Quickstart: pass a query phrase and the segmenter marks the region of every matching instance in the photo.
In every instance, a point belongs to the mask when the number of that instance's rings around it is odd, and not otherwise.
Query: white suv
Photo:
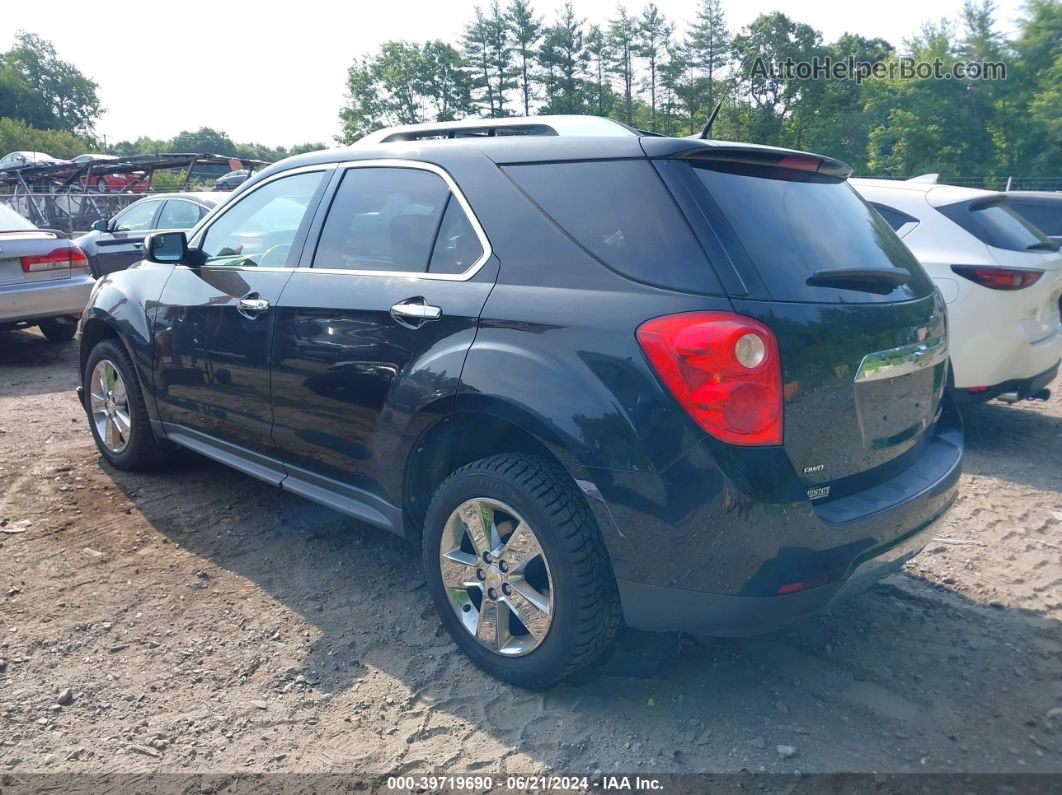
[[[1029,398],[1045,399],[1050,395],[1046,388],[1057,375],[1062,351],[1059,299],[1062,294],[1062,254],[1057,246],[1005,204],[1005,194],[938,184],[920,179],[907,181],[852,179],[851,184],[885,218],[923,265],[944,297],[949,321],[949,344],[956,399],[967,403],[998,397],[1009,402]]]

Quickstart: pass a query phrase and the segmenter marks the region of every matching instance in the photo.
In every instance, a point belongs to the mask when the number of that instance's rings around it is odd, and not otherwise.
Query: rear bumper
[[[850,573],[841,581],[790,594],[760,597],[704,593],[622,580],[618,584],[626,623],[633,628],[650,631],[681,631],[718,637],[739,637],[761,634],[781,628],[860,592],[887,575],[899,571],[905,563],[921,551],[933,535],[933,527],[944,511],[935,518],[887,548],[853,562]]]
[[[1019,400],[1023,400],[1032,396],[1044,389],[1053,382],[1058,375],[1061,362],[1056,361],[1055,365],[1040,373],[1028,378],[1011,379],[989,387],[986,391],[972,392],[965,389],[957,388],[953,389],[953,396],[956,402],[965,405],[984,402],[997,397],[1002,394],[1013,392],[1017,394]]]
[[[946,399],[943,415],[904,468],[872,486],[813,503],[806,500],[805,486],[782,448],[722,450],[711,439],[695,447],[663,473],[597,472],[596,484],[613,524],[603,523],[627,623],[636,629],[726,635],[748,635],[769,631],[807,615],[899,567],[929,541],[932,527],[956,500],[963,448],[961,421],[951,401]]]
[[[89,275],[79,275],[65,279],[27,284],[6,285],[0,288],[0,324],[23,322],[70,315],[80,316],[84,310],[95,281]]]

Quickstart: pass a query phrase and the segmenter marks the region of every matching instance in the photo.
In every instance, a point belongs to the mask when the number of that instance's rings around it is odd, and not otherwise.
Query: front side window
[[[147,230],[152,228],[152,221],[161,202],[155,201],[136,203],[115,218],[114,231],[118,232]]]
[[[168,200],[159,215],[156,227],[160,229],[186,229],[195,225],[202,216],[202,211],[199,206],[191,202],[180,200]]]
[[[437,174],[422,169],[395,167],[362,167],[347,170],[332,202],[314,258],[314,267],[361,270],[456,273],[464,272],[482,255],[483,249],[459,203],[453,198],[446,182]]]
[[[288,264],[293,242],[306,215],[307,210],[322,180],[323,171],[301,173],[274,180],[248,194],[210,225],[199,246],[204,258],[204,264],[214,266],[259,267],[282,267]]]

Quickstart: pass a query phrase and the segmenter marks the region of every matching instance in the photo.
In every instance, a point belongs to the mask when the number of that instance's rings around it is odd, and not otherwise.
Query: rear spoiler
[[[682,138],[642,138],[640,143],[647,156],[655,158],[721,161],[726,162],[778,167],[812,172],[840,179],[846,179],[852,174],[852,168],[842,161],[825,156],[801,151],[753,144]]]

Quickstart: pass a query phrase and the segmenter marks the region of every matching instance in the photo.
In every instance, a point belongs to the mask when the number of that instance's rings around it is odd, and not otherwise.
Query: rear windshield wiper
[[[1055,251],[1059,250],[1059,244],[1048,241],[1041,241],[1032,244],[1026,247],[1026,251],[1040,250]]]
[[[810,285],[854,290],[884,295],[909,281],[911,274],[906,270],[898,268],[840,268],[819,271],[811,275],[805,282]]]

